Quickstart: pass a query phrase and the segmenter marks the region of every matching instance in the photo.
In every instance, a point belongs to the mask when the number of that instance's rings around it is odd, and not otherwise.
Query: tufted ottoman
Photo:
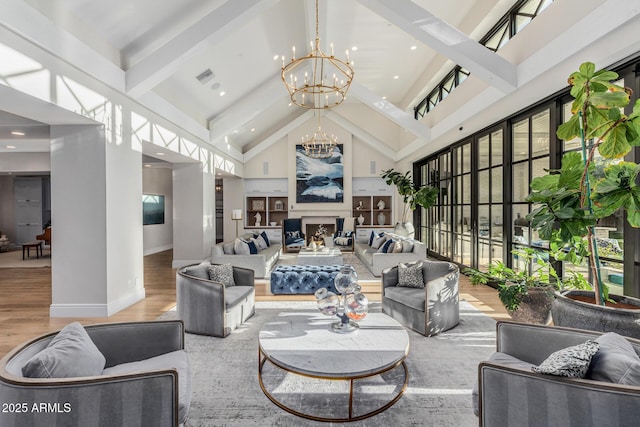
[[[290,266],[277,266],[271,273],[271,294],[314,294],[316,290],[323,287],[332,292],[338,293],[334,286],[334,280],[336,275],[344,265],[324,265],[320,266],[310,265],[294,265]]]

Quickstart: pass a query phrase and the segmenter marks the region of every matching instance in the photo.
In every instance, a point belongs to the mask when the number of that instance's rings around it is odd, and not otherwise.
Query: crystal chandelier
[[[332,156],[337,144],[337,138],[333,135],[330,136],[321,129],[320,118],[318,115],[318,124],[317,129],[313,135],[305,135],[302,139],[302,147],[304,148],[306,156],[313,158],[328,158]]]
[[[286,65],[284,56],[282,56],[282,68],[281,77],[289,93],[292,102],[301,107],[311,109],[323,109],[335,107],[344,101],[354,76],[353,62],[350,62],[348,49],[346,53],[346,61],[335,58],[333,50],[333,44],[331,44],[331,55],[326,55],[320,48],[320,41],[318,29],[318,0],[316,0],[315,43],[310,41],[311,51],[307,56],[296,58],[295,45],[293,49],[293,55],[291,61]]]

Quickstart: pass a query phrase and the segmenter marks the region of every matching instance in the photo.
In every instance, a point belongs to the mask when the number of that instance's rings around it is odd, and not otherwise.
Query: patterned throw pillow
[[[243,240],[239,238],[236,238],[234,242],[234,253],[237,254],[249,255],[250,253],[249,245]]]
[[[391,253],[395,243],[394,239],[388,238],[387,239],[380,247],[377,252],[380,253]]]
[[[268,247],[272,246],[271,245],[270,241],[266,232],[264,231],[263,230],[260,234],[260,235],[263,239]]]
[[[539,373],[575,378],[584,378],[588,370],[592,358],[599,349],[599,343],[588,339],[585,343],[570,347],[554,352],[537,367],[533,367],[532,371]]]
[[[398,267],[398,287],[424,288],[424,280],[423,275],[422,262],[418,262],[414,263],[400,263]]]
[[[235,283],[233,275],[233,268],[231,264],[227,264],[217,265],[213,264],[208,267],[209,276],[209,280],[221,283],[226,287],[230,287],[235,286]]]
[[[286,235],[286,238],[300,238],[300,233],[297,229],[296,231],[287,231],[285,235]]]

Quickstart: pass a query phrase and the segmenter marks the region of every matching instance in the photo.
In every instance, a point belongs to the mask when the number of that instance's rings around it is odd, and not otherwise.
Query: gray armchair
[[[191,388],[188,357],[184,349],[184,327],[181,321],[153,321],[104,324],[85,326],[86,332],[106,360],[104,372],[96,376],[61,378],[25,378],[22,373],[22,367],[36,354],[46,348],[57,333],[45,334],[16,348],[0,360],[0,401],[11,406],[5,411],[0,411],[0,425],[4,427],[39,426],[83,426],[98,425],[106,427],[119,427],[125,425],[175,426],[184,423],[188,416]],[[41,410],[43,404],[48,406]]]
[[[479,378],[478,391],[474,401],[481,426],[576,426],[587,427],[610,426],[625,427],[637,426],[640,418],[640,386],[626,385],[610,382],[547,375],[531,372],[531,366],[537,366],[553,352],[598,338],[603,332],[598,332],[500,320],[497,324],[497,351],[488,361],[480,363],[478,368]],[[626,338],[631,344],[636,353],[640,355],[640,340]],[[620,355],[600,361],[615,364]],[[609,372],[621,372],[612,365]],[[588,378],[594,364],[592,360]]]
[[[455,327],[459,322],[459,296],[458,292],[459,280],[459,268],[454,264],[442,261],[422,260],[422,266],[425,288],[414,288],[397,286],[398,282],[398,266],[382,270],[382,311],[394,318],[406,326],[426,336],[432,336]]]
[[[208,261],[203,263],[186,266],[177,271],[176,282],[177,315],[184,322],[186,331],[191,333],[221,337],[225,337],[255,313],[255,293],[254,270],[233,266],[233,275],[236,286],[225,287],[222,283],[212,281],[208,279]]]

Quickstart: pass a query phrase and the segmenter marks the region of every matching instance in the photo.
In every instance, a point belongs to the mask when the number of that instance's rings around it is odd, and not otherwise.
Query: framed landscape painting
[[[296,145],[296,203],[343,203],[344,199],[344,175],[343,152],[343,144],[338,144],[331,157],[325,158],[313,158],[306,155],[302,145]]]

